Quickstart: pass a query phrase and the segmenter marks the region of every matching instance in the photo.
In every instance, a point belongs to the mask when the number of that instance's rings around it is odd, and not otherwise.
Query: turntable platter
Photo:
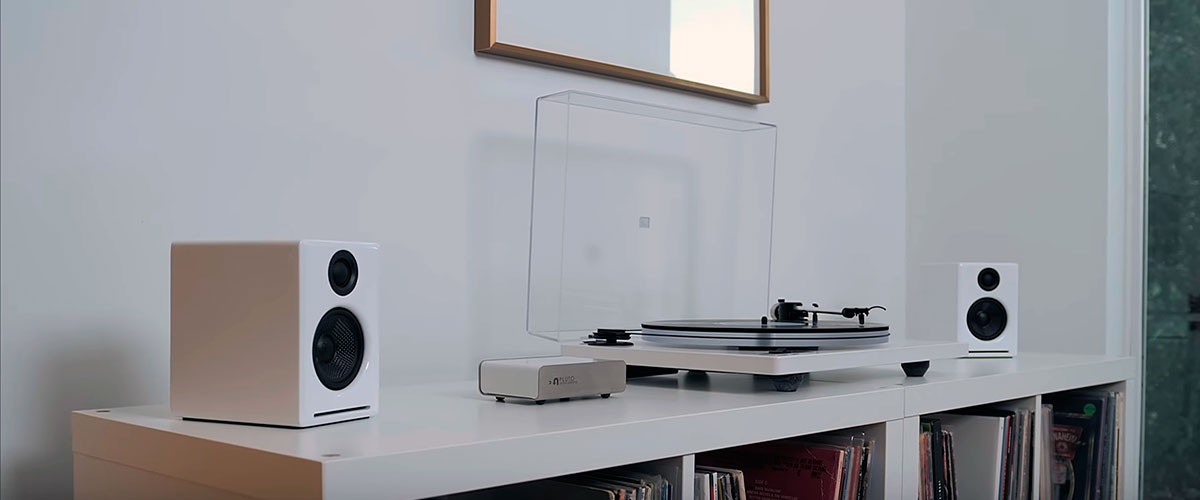
[[[887,324],[873,323],[860,324],[856,321],[824,320],[816,322],[802,321],[768,321],[764,323],[760,320],[675,320],[673,321],[651,321],[642,324],[643,329],[670,331],[715,332],[753,335],[790,333],[795,334],[824,334],[874,332],[886,332],[888,328]]]
[[[856,321],[843,321],[830,319],[813,323],[808,321],[769,321],[765,322],[752,320],[684,320],[644,322],[640,336],[646,341],[669,344],[713,347],[772,348],[801,348],[844,347],[885,343],[889,338],[888,325],[876,323],[860,324]]]

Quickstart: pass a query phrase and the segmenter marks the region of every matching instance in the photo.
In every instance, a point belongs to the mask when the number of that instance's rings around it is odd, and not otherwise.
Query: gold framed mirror
[[[600,2],[585,0],[476,0],[474,36],[476,53],[508,57],[678,89],[750,104],[769,102],[769,0],[611,0]]]

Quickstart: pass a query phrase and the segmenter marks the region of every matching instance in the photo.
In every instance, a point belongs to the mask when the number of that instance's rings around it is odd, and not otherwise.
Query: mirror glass
[[[620,66],[750,94],[761,94],[759,44],[762,0],[610,0],[599,2],[588,0],[496,0],[496,42]]]

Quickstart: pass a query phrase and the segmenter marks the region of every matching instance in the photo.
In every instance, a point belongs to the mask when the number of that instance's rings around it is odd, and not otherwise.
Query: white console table
[[[1134,358],[1024,353],[1016,359],[960,359],[935,361],[923,378],[906,378],[895,365],[815,373],[796,393],[774,392],[770,381],[746,375],[684,373],[630,380],[628,390],[609,399],[593,398],[537,405],[515,402],[501,403],[479,394],[474,381],[383,389],[380,415],[369,419],[301,430],[188,421],[172,417],[165,405],[77,411],[71,416],[76,498],[426,498],[641,462],[678,480],[685,499],[691,499],[691,472],[697,452],[859,426],[875,438],[878,448],[872,471],[870,497],[880,499],[916,498],[918,417],[922,414],[1003,401],[1020,406],[1038,405],[1042,394],[1100,385],[1121,389],[1138,377]],[[1136,497],[1136,471],[1127,467],[1122,473],[1125,497]]]

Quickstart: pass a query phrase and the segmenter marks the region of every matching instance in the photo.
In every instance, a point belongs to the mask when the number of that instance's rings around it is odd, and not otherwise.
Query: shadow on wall
[[[526,305],[528,281],[529,237],[533,171],[533,135],[494,133],[482,133],[472,140],[467,179],[467,290],[467,328],[470,333],[469,360],[475,364],[485,358],[557,354],[556,345],[526,334]]]
[[[23,439],[37,445],[37,450],[13,457],[4,465],[6,489],[15,498],[71,498],[73,485],[70,422],[70,412],[74,410],[139,404],[132,395],[143,395],[156,390],[146,381],[148,349],[157,346],[135,346],[124,340],[136,337],[122,334],[119,328],[106,328],[80,335],[58,332],[45,334],[49,338],[87,338],[85,343],[59,345],[48,358],[36,363],[38,370],[15,382],[33,385],[29,392],[39,397],[26,399],[27,407],[20,410],[34,432]],[[166,380],[162,387],[165,396]]]

